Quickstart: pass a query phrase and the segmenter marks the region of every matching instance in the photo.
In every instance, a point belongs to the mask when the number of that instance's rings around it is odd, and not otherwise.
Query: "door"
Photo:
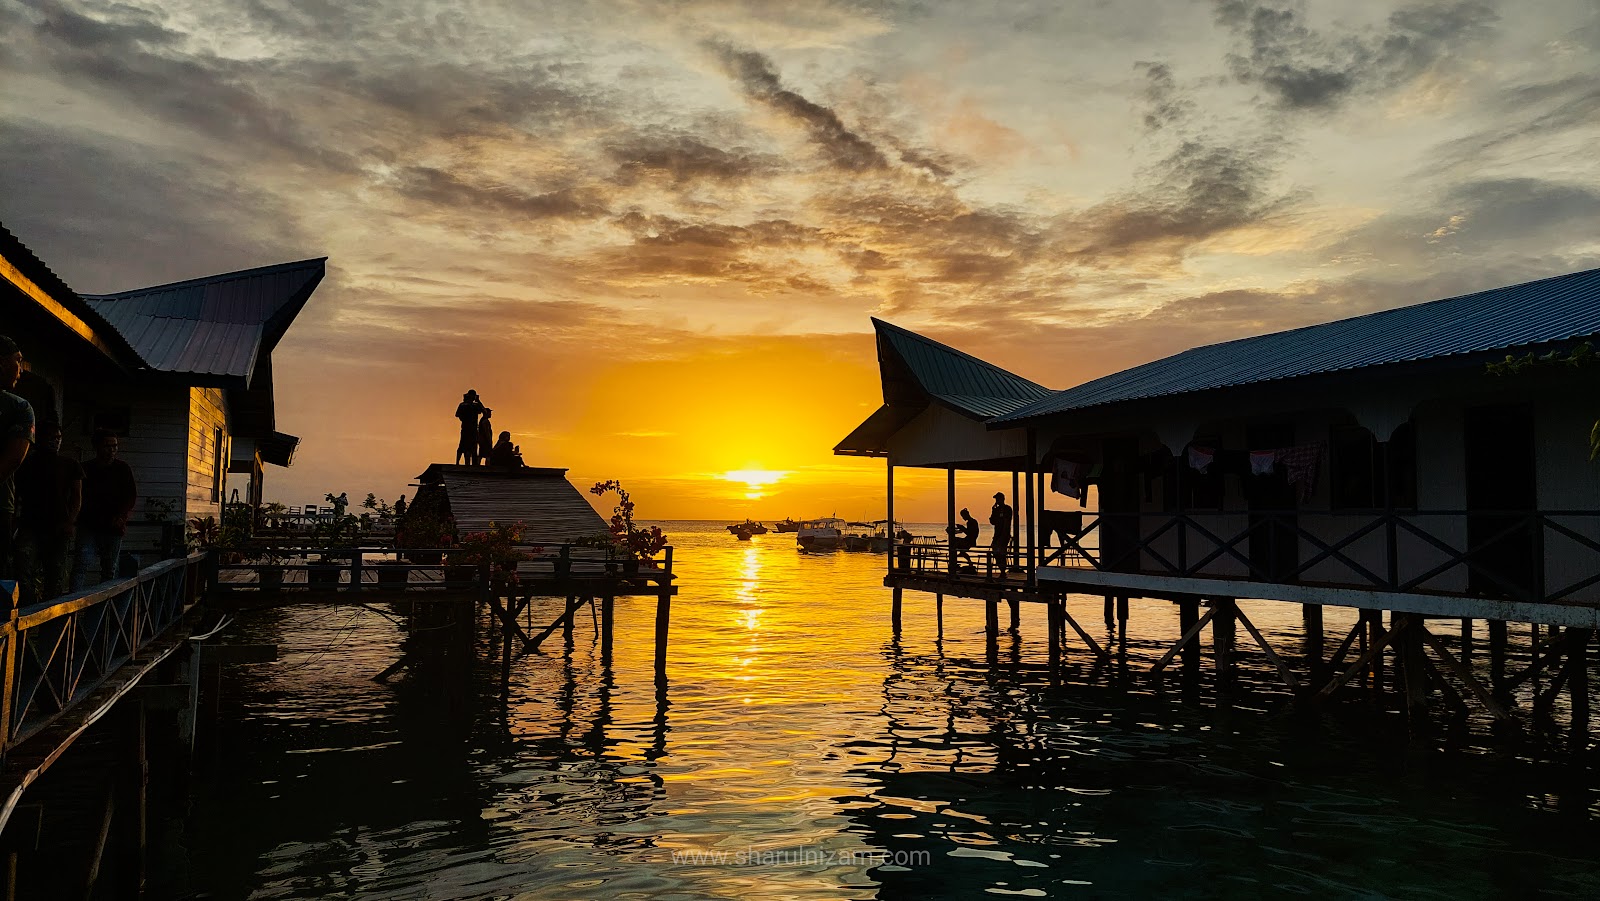
[[[1524,600],[1538,600],[1538,525],[1531,515],[1537,508],[1533,410],[1529,405],[1498,405],[1472,408],[1465,412],[1464,431],[1469,567],[1468,592]]]
[[[1298,566],[1299,554],[1296,508],[1297,504],[1296,488],[1289,483],[1286,469],[1279,464],[1271,474],[1251,475],[1247,462],[1244,476],[1246,497],[1250,513],[1248,551],[1253,578],[1277,582],[1294,581],[1292,575]],[[1251,451],[1293,447],[1295,430],[1291,424],[1255,424],[1247,429],[1247,442]]]

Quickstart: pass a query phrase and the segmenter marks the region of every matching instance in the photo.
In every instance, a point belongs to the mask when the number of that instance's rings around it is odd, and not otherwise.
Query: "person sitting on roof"
[[[502,431],[488,458],[489,465],[519,468],[524,466],[520,451],[520,447],[511,443],[509,431]]]
[[[490,461],[494,442],[494,435],[493,426],[491,421],[492,409],[485,407],[478,428],[478,435],[477,456],[482,465],[491,465]]]

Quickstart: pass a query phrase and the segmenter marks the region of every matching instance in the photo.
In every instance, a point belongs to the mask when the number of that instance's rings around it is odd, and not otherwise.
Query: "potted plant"
[[[625,574],[636,574],[641,566],[654,568],[654,555],[667,546],[668,538],[658,526],[641,527],[634,520],[635,505],[630,495],[618,480],[605,480],[592,486],[589,491],[596,496],[602,496],[611,491],[616,491],[619,500],[608,523],[608,534],[599,540],[623,553],[622,567]],[[598,542],[585,542],[592,545]]]
[[[156,497],[148,497],[144,503],[146,521],[160,526],[160,544],[162,556],[168,559],[184,556],[187,552],[185,523],[175,518],[178,506],[174,501]]]
[[[255,569],[258,582],[258,590],[264,593],[275,593],[281,590],[285,572],[282,556],[275,550],[271,548],[265,548],[257,558]]]
[[[322,548],[318,558],[310,563],[308,570],[308,584],[314,588],[333,588],[338,585],[341,571],[344,567],[341,557],[335,550],[348,548],[360,538],[360,524],[358,518],[347,512],[348,500],[344,494],[337,496],[329,493],[324,496],[331,506],[332,513],[329,517],[318,522],[312,530],[313,541]]]
[[[519,547],[526,528],[523,522],[507,525],[491,522],[488,530],[465,534],[446,559],[445,578],[446,583],[470,582],[486,563],[490,569],[490,575],[498,587],[508,587],[518,582],[517,563],[529,557],[529,551]]]

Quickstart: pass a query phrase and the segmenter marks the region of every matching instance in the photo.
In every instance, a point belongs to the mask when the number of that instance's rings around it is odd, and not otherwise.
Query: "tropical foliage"
[[[635,505],[629,494],[619,481],[614,479],[595,483],[589,490],[593,495],[602,496],[611,491],[617,492],[619,501],[608,524],[609,533],[603,540],[627,552],[632,559],[649,560],[667,545],[668,539],[659,527],[641,528],[634,520]]]

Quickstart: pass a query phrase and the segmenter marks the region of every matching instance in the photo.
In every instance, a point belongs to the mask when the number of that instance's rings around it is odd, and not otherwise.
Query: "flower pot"
[[[275,593],[281,590],[284,577],[284,568],[280,565],[257,565],[256,570],[258,581],[258,590],[264,593]]]
[[[474,579],[476,567],[472,565],[451,565],[444,568],[444,581],[453,585],[460,585],[472,582]]]
[[[640,561],[636,559],[626,559],[622,565],[622,570],[624,575],[637,575],[640,569]]]
[[[380,563],[377,567],[377,577],[380,590],[404,590],[408,582],[410,568],[408,564],[398,563]]]

